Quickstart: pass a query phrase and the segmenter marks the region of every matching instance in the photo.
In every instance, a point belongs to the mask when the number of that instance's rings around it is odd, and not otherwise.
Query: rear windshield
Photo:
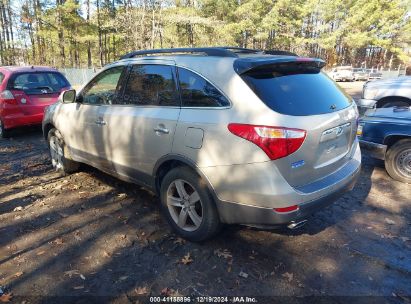
[[[288,64],[285,64],[266,69],[252,70],[241,76],[248,85],[265,104],[273,110],[279,113],[289,115],[300,116],[322,114],[340,110],[345,108],[351,105],[352,99],[347,95],[327,76],[317,68],[306,68]]]
[[[19,90],[23,90],[27,95],[53,93],[60,92],[64,88],[71,86],[63,75],[57,72],[31,72],[29,73],[20,73],[14,76],[9,82],[8,87],[11,89]]]

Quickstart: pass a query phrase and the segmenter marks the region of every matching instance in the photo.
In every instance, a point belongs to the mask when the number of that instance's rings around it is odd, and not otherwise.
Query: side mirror
[[[65,91],[64,90],[62,97],[62,102],[65,103],[74,103],[76,99],[76,90],[72,89],[69,90]]]

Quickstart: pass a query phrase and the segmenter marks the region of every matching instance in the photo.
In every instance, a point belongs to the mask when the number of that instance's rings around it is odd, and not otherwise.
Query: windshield
[[[41,94],[58,93],[64,88],[70,87],[70,84],[62,74],[57,72],[32,72],[28,73],[22,73],[18,74],[9,81],[8,88],[18,90],[23,90],[27,95]]]
[[[345,108],[351,105],[352,99],[345,94],[328,76],[316,69],[297,69],[291,65],[279,66],[268,70],[250,71],[241,77],[263,102],[273,110],[279,113],[289,115],[300,116],[322,114],[340,110]]]

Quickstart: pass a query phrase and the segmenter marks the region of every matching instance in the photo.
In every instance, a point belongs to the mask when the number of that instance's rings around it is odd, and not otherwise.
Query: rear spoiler
[[[252,70],[258,69],[262,69],[279,64],[293,64],[302,65],[307,67],[311,67],[320,69],[324,67],[326,63],[324,60],[317,58],[310,58],[291,56],[280,56],[276,58],[271,57],[249,58],[239,58],[234,61],[234,69],[237,74],[241,75]]]

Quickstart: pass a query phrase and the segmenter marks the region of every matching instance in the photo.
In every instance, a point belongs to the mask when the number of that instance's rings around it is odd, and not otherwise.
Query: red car
[[[72,87],[66,78],[60,72],[53,68],[47,67],[11,67],[0,67],[0,137],[7,137],[9,130],[16,127],[41,124],[43,118],[44,108],[56,102],[61,92]]]

